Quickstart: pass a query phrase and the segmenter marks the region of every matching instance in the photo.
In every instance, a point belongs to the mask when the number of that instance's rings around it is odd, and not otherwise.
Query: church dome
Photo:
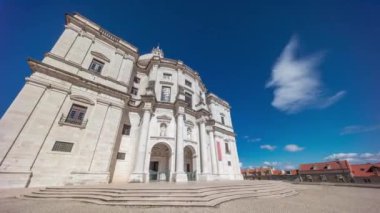
[[[149,61],[155,56],[158,56],[159,58],[163,58],[164,56],[163,50],[158,46],[154,48],[153,48],[151,52],[151,53],[146,54],[142,55],[138,58],[138,64],[145,66],[148,65]]]

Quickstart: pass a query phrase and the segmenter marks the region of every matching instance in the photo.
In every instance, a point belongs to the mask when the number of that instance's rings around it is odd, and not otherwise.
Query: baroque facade
[[[127,182],[171,181],[175,182],[223,180],[242,180],[235,138],[231,120],[229,103],[208,92],[198,73],[180,61],[165,58],[161,48],[154,48],[150,54],[139,55],[137,48],[107,31],[79,14],[67,14],[65,29],[51,51],[46,54],[42,61],[29,59],[28,63],[32,71],[31,76],[26,78],[26,83],[0,121],[0,187],[28,187]]]

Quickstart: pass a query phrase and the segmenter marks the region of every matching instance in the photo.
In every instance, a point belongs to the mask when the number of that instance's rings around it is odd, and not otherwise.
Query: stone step
[[[141,196],[120,196],[112,197],[99,194],[92,195],[86,194],[65,194],[61,195],[43,194],[37,194],[25,195],[26,197],[53,198],[58,198],[91,199],[95,199],[105,201],[121,202],[130,201],[147,201],[151,202],[158,201],[186,201],[190,202],[197,201],[207,201],[215,199],[220,197],[224,197],[233,195],[254,193],[251,191],[247,190],[246,191],[242,190],[241,191],[229,192],[211,194],[206,196],[197,196],[169,197],[157,196],[153,197]],[[255,192],[255,194],[259,196],[264,195],[271,195],[292,192],[287,189],[279,189],[275,190],[270,190],[259,192]]]
[[[227,189],[210,191],[202,192],[193,192],[185,193],[187,192],[180,193],[176,192],[170,193],[172,192],[158,192],[154,193],[138,192],[119,193],[105,192],[74,192],[76,191],[68,192],[53,192],[47,191],[33,192],[33,194],[48,195],[53,195],[57,196],[62,195],[99,195],[111,197],[158,197],[156,196],[165,197],[202,197],[217,193],[221,193],[241,191],[260,192],[264,192],[272,190],[268,188],[264,189],[255,189],[245,188],[241,188],[239,189]],[[284,187],[283,187],[277,187],[272,189],[275,189],[273,190],[284,189]]]
[[[97,193],[128,194],[133,193],[140,194],[144,194],[148,193],[152,195],[161,194],[159,195],[172,194],[176,194],[180,195],[184,193],[187,194],[191,193],[195,194],[218,191],[231,190],[237,189],[235,190],[243,189],[258,190],[274,188],[283,187],[285,186],[280,186],[270,185],[265,187],[263,186],[259,187],[255,186],[235,186],[231,187],[209,188],[204,188],[200,190],[163,190],[159,189],[141,190],[134,190],[136,189],[131,190],[127,189],[127,190],[105,189],[88,189],[76,190],[72,189],[68,190],[54,190],[50,189],[42,190],[39,192],[50,193],[72,193],[70,192],[79,193]]]
[[[75,191],[82,190],[121,190],[119,191],[128,190],[138,190],[142,191],[149,190],[165,190],[169,191],[186,190],[194,190],[194,191],[202,189],[208,189],[226,187],[236,187],[253,186],[252,184],[236,184],[232,185],[227,185],[207,186],[196,187],[188,186],[184,186],[178,185],[180,186],[173,185],[175,186],[170,186],[170,188],[166,188],[163,186],[156,185],[158,186],[143,187],[139,188],[140,187],[88,187],[84,186],[80,187],[48,187],[44,189],[46,190],[66,190],[64,191],[71,190],[77,190]],[[283,185],[281,184],[276,184],[270,183],[272,184],[259,184],[253,185],[256,186],[261,186],[265,187],[271,185]]]
[[[233,185],[209,186],[198,187],[188,188],[190,187],[173,188],[173,185],[168,188],[153,187],[145,188],[124,187],[124,188],[118,187],[120,188],[108,187],[87,187],[75,188],[69,187],[65,188],[65,187],[60,188],[50,187],[44,189],[47,191],[79,191],[100,190],[110,190],[123,192],[124,191],[145,191],[150,192],[159,190],[160,191],[178,192],[183,191],[196,191],[203,190],[218,189],[222,188],[241,187],[259,187],[280,186],[289,186],[285,184],[275,184],[271,183],[272,184],[258,184],[252,185],[254,184],[239,185],[241,184]]]
[[[178,201],[163,201],[157,202],[135,201],[129,201],[128,203],[124,202],[125,203],[117,202],[110,202],[85,198],[71,199],[73,198],[62,198],[58,200],[76,201],[97,204],[104,205],[139,206],[166,206],[189,207],[213,207],[222,203],[233,200],[243,198],[254,198],[258,199],[267,198],[279,198],[297,195],[298,193],[294,191],[291,192],[273,195],[274,194],[262,195],[258,195],[255,193],[235,195],[231,196],[218,198],[211,201],[188,202]],[[57,200],[56,198],[43,198],[46,200]],[[27,198],[30,199],[35,199],[40,200],[40,198]]]
[[[214,206],[227,201],[247,197],[257,198],[278,197],[282,197],[291,196],[297,194],[289,183],[269,181],[267,182],[243,181],[235,184],[209,183],[209,185],[193,184],[180,185],[168,184],[159,185],[161,184],[137,185],[129,184],[121,187],[116,185],[69,187],[50,187],[22,196],[25,199],[34,199],[65,200],[85,202],[104,205],[161,206]]]

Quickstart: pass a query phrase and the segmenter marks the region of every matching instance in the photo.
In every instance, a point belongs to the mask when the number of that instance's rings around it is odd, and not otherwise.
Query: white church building
[[[173,182],[230,180],[242,180],[234,131],[232,125],[229,104],[217,96],[208,92],[198,73],[179,60],[165,58],[162,50],[158,47],[153,49],[151,53],[140,55],[136,47],[102,28],[98,25],[79,14],[67,14],[65,28],[62,34],[50,52],[46,53],[42,61],[29,59],[28,63],[32,73],[26,80],[25,84],[0,121],[0,188],[22,187],[57,186],[87,184],[166,181]]]

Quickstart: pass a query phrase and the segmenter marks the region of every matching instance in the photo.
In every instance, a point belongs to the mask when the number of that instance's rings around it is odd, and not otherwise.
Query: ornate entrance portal
[[[195,153],[194,149],[190,146],[186,146],[184,149],[184,169],[187,175],[188,179],[188,181],[195,181],[196,179],[196,162]]]
[[[170,148],[167,144],[163,143],[156,143],[152,148],[149,167],[149,180],[152,181],[169,181],[170,179],[170,174],[171,150]]]

